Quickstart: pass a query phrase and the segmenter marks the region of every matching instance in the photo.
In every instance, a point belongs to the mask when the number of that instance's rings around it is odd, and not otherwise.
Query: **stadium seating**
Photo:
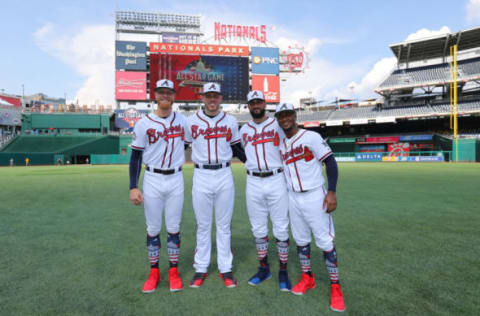
[[[376,89],[379,91],[390,89],[398,89],[426,85],[444,84],[451,81],[450,71],[450,67],[448,63],[407,69],[396,70]],[[476,58],[459,61],[458,64],[458,81],[469,80],[480,77],[480,58]]]

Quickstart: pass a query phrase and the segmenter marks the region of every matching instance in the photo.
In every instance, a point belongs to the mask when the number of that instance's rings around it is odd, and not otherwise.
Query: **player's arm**
[[[132,148],[132,152],[130,160],[129,168],[130,184],[130,199],[133,205],[140,205],[143,201],[143,196],[141,192],[138,188],[138,184],[139,176],[141,172],[142,161],[143,151]]]
[[[328,187],[328,191],[324,201],[324,205],[327,209],[327,213],[333,212],[337,208],[336,187],[338,179],[338,166],[335,158],[333,154],[331,154],[323,160],[324,165],[325,164],[327,176]]]
[[[245,152],[240,142],[238,142],[234,144],[231,144],[231,147],[233,156],[237,157],[238,159],[244,163],[246,162],[246,157]]]

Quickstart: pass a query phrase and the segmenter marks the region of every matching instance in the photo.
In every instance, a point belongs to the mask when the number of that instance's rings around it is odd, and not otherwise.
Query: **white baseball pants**
[[[162,223],[163,210],[165,210],[165,223],[167,231],[171,233],[176,233],[180,231],[180,224],[182,215],[184,198],[184,183],[183,172],[180,171],[170,175],[166,175],[145,171],[143,182],[144,208],[148,235],[155,236],[161,231]]]
[[[288,239],[288,226],[289,222],[288,215],[288,209],[289,199],[285,179],[283,173],[279,173],[272,176],[264,178],[247,175],[246,192],[246,203],[252,232],[255,238],[262,238],[268,235],[268,218],[269,214],[272,224],[273,236],[279,240],[284,241]]]
[[[216,170],[194,169],[192,192],[192,199],[193,207],[197,223],[197,236],[196,249],[193,266],[196,272],[206,273],[210,263],[211,253],[211,236],[213,209],[215,209],[216,241],[217,251],[217,262],[220,273],[230,272],[232,268],[233,255],[231,251],[231,232],[230,227],[233,214],[235,193],[234,188],[233,175],[230,167]]]
[[[330,214],[326,212],[326,208],[322,207],[326,195],[324,187],[318,188],[304,193],[289,191],[289,197],[290,219],[292,234],[295,241],[298,246],[305,246],[311,242],[311,235],[313,234],[317,247],[324,251],[331,251],[333,248],[333,243],[335,234],[334,229],[333,220]]]

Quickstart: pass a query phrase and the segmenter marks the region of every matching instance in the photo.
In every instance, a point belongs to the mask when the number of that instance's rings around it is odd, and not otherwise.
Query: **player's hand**
[[[326,208],[326,212],[329,213],[334,212],[337,207],[337,202],[336,193],[332,191],[328,191],[328,192],[324,200],[323,207]]]
[[[143,201],[143,196],[141,192],[138,188],[135,188],[130,190],[130,199],[133,205],[140,205]]]

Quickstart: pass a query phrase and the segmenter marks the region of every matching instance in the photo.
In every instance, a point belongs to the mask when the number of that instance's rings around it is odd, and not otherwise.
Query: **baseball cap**
[[[220,94],[221,94],[221,92],[220,85],[217,83],[212,82],[204,84],[203,89],[203,94],[209,93],[210,92],[214,92]]]
[[[295,112],[295,108],[294,108],[293,104],[289,103],[282,103],[278,105],[275,112],[275,116],[279,115],[278,114],[278,113],[286,111],[291,111]]]
[[[265,101],[264,95],[262,91],[256,90],[252,90],[254,91],[249,92],[247,96],[247,101],[248,103],[256,99],[260,100]]]
[[[175,91],[173,82],[167,79],[162,79],[157,81],[155,90],[162,88],[166,88],[172,90],[174,93]]]

